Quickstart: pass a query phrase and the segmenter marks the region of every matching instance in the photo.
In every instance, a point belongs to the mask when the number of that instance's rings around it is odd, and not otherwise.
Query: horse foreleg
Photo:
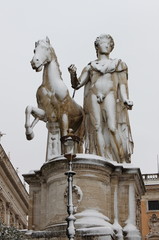
[[[33,121],[30,126],[31,127],[26,127],[26,136],[27,140],[32,140],[34,138],[34,134],[33,129],[35,125],[36,125],[39,120],[39,117],[35,117]]]
[[[26,119],[25,124],[26,132],[26,136],[27,140],[30,140],[34,138],[33,127],[34,129],[34,127],[41,118],[42,120],[45,116],[45,111],[41,109],[30,106],[27,106],[26,111],[25,109]],[[34,118],[33,122],[31,124],[30,121],[30,116],[31,114]]]
[[[33,129],[34,127],[38,122],[40,120],[39,117],[36,117],[33,121],[30,127]]]

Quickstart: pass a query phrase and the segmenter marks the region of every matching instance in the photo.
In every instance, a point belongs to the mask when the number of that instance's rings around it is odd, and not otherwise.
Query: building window
[[[150,200],[152,201],[148,201],[148,210],[150,211],[155,210],[159,210],[159,200]]]

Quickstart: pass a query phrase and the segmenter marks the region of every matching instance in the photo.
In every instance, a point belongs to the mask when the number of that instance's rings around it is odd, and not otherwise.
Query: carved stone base
[[[59,123],[55,122],[49,123],[47,122],[46,126],[48,129],[47,145],[46,154],[46,161],[48,161],[53,158],[61,154],[61,149],[60,132]]]
[[[102,240],[113,239],[119,240],[126,239],[132,240],[135,239],[141,239],[140,232],[140,199],[145,190],[140,170],[131,166],[131,164],[119,164],[112,161],[108,161],[104,158],[95,155],[83,154],[78,154],[73,161],[73,169],[76,173],[73,180],[73,203],[75,207],[75,211],[74,215],[76,218],[75,224],[76,232],[76,240],[87,239],[93,240],[98,239]],[[36,231],[29,237],[39,234],[52,234],[47,239],[56,239],[66,240],[66,229],[67,205],[67,179],[64,173],[68,170],[68,161],[62,156],[53,159],[42,166],[40,170],[24,175],[25,181],[29,184],[30,190],[29,226],[29,229]]]

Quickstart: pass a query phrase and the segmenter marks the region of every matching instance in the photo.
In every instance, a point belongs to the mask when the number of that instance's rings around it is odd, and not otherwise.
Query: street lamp
[[[64,156],[68,161],[68,166],[69,168],[67,172],[65,172],[65,175],[67,175],[68,187],[68,198],[67,207],[68,217],[66,218],[67,224],[67,236],[69,239],[70,240],[74,240],[75,232],[75,230],[74,223],[76,219],[73,214],[74,214],[73,195],[72,191],[73,183],[73,177],[76,173],[72,170],[72,162],[75,157],[76,157],[77,147],[79,143],[80,139],[80,138],[74,135],[72,129],[69,129],[67,135],[62,137],[61,139]]]

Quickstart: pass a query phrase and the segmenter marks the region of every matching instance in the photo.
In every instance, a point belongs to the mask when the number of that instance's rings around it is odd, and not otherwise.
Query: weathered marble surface
[[[113,38],[109,35],[100,35],[95,42],[95,46],[97,54],[97,59],[89,63],[83,70],[79,78],[77,78],[76,69],[75,65],[71,65],[68,69],[71,77],[72,87],[77,90],[83,86],[85,86],[84,91],[84,109],[86,116],[85,124],[86,138],[86,153],[96,154],[107,158],[108,159],[112,159],[118,162],[130,162],[131,155],[133,152],[133,142],[130,127],[128,113],[128,109],[131,109],[133,104],[129,99],[128,93],[127,76],[128,76],[126,63],[119,59],[112,59],[108,56],[114,47],[114,43]]]

